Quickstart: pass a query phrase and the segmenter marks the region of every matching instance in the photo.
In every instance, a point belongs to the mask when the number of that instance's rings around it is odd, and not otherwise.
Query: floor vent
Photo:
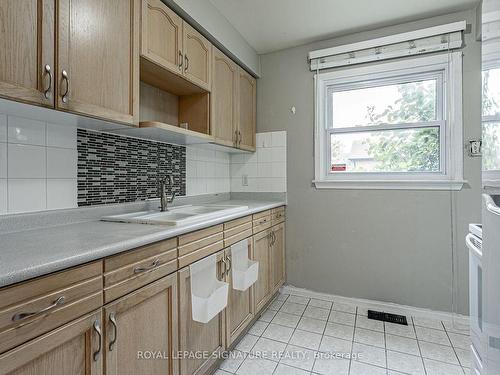
[[[404,325],[408,325],[406,317],[407,316],[376,311],[370,310],[368,310],[368,318],[370,319],[388,322],[398,324]]]

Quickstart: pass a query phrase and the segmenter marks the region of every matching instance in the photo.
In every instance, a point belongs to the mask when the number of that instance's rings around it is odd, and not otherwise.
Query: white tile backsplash
[[[19,143],[23,144],[45,146],[46,144],[46,123],[37,120],[22,118],[23,117],[8,116],[7,122],[8,132],[8,143]]]
[[[29,119],[10,115],[0,114],[0,213],[23,212],[62,208],[77,207],[77,141],[76,126],[46,123],[37,119]]]
[[[259,133],[256,136],[257,148],[256,152],[252,154],[235,154],[231,155],[231,192],[286,192],[286,131]],[[244,182],[246,175],[247,184],[244,186]]]
[[[199,146],[187,146],[186,151],[186,195],[195,195],[221,193],[225,193],[230,191],[230,158],[228,153],[206,149]]]

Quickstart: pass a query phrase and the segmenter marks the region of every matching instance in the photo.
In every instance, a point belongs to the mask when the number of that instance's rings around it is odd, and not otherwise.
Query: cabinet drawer
[[[285,211],[284,207],[278,207],[280,208],[276,208],[271,211],[271,225],[275,225],[285,221]]]
[[[270,211],[264,211],[268,214],[263,216],[259,214],[258,216],[254,215],[253,220],[253,234],[255,234],[271,227],[271,216]]]
[[[181,247],[192,242],[198,241],[216,234],[223,232],[223,224],[219,224],[211,227],[193,232],[183,235],[179,236],[179,247]]]
[[[107,265],[109,270],[104,273],[104,302],[107,303],[173,272],[177,271],[177,248],[175,247],[176,241],[168,240],[137,249],[115,257],[123,257],[120,261],[110,258],[110,263]],[[140,257],[140,260],[126,264],[119,268],[113,268],[111,267],[125,262],[122,260],[133,261]]]
[[[229,229],[224,232],[224,245],[225,247],[229,246],[246,238],[252,236],[253,233],[252,228],[252,222],[250,221],[233,228]]]
[[[84,266],[57,273],[18,285],[0,290],[0,353],[39,335],[45,333],[101,306],[103,301],[102,294],[102,262],[95,262]]]
[[[263,212],[256,213],[252,215],[254,221],[261,218],[266,217],[271,215],[271,210],[267,210],[265,211],[261,211]]]
[[[178,268],[182,268],[194,262],[212,254],[218,251],[223,249],[224,245],[223,240],[214,243],[185,255],[178,258]]]

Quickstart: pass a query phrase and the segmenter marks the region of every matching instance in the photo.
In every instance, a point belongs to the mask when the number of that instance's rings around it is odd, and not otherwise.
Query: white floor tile
[[[350,313],[352,314],[356,314],[356,305],[344,302],[340,302],[334,301],[332,308],[333,310]]]
[[[373,331],[360,328],[355,328],[354,337],[354,341],[361,343],[380,347],[385,348],[385,343],[384,334],[380,332]]]
[[[459,366],[457,366],[441,362],[428,359],[424,359],[424,362],[427,375],[464,375],[463,369]]]
[[[268,323],[263,321],[256,321],[253,325],[249,330],[248,333],[253,335],[260,336],[261,336],[263,332],[264,332],[268,325]]]
[[[243,362],[247,355],[247,354],[242,352],[236,351],[232,351],[227,359],[224,360],[219,367],[221,369],[231,373],[235,373],[239,367]]]
[[[356,355],[356,358],[353,357],[353,361],[356,361],[366,363],[385,368],[387,363],[386,358],[386,350],[382,348],[356,343],[354,343],[352,349],[353,356]]]
[[[288,299],[281,308],[280,311],[283,312],[296,315],[302,315],[306,307],[307,306],[303,304],[299,304],[291,302],[290,303],[290,299],[294,296],[290,296]]]
[[[329,321],[337,323],[349,325],[354,326],[355,322],[356,315],[344,312],[336,311],[332,311],[328,319]],[[334,305],[335,307],[335,302]]]
[[[399,371],[407,374],[414,375],[424,375],[425,373],[421,357],[414,356],[407,354],[396,352],[391,351],[387,351],[387,365],[388,369]]]
[[[441,321],[433,319],[420,317],[413,317],[413,319],[414,325],[423,327],[436,329],[439,330],[444,330],[444,327]]]
[[[283,342],[288,343],[294,331],[294,329],[292,328],[279,325],[271,323],[266,329],[262,335],[262,337],[264,337],[275,340]]]
[[[382,332],[384,332],[384,322],[375,320],[371,319],[366,318],[368,317],[360,316],[358,315],[356,319],[356,327]]]
[[[277,367],[274,373],[274,375],[309,375],[310,373],[311,372],[307,371],[285,365],[280,363]]]
[[[277,365],[277,363],[273,361],[261,358],[247,357],[238,369],[236,374],[243,375],[272,375]]]
[[[457,355],[460,362],[461,366],[469,368],[471,367],[471,349],[467,350],[456,348],[455,347],[455,351]]]
[[[354,328],[355,327],[337,323],[327,322],[324,334],[330,336],[353,341],[354,332]]]
[[[291,338],[290,343],[292,345],[298,346],[314,350],[318,350],[321,341],[322,335],[310,332],[300,330],[296,329]]]
[[[470,325],[471,324],[462,322],[454,321],[443,321],[444,326],[446,331],[449,332],[462,334],[467,335],[471,334],[470,333]]]
[[[417,338],[419,340],[451,346],[451,344],[445,331],[437,330],[423,327],[419,326],[415,326]]]
[[[215,375],[229,375],[232,373],[219,369],[217,369],[214,374]]]
[[[283,302],[287,300],[289,296],[289,294],[280,293],[280,295],[279,293],[276,299],[280,301],[284,301]]]
[[[457,357],[452,347],[431,343],[421,341],[419,344],[422,356],[422,357],[440,361],[452,364],[459,365]]]
[[[452,344],[452,346],[461,349],[467,350],[470,348],[471,342],[470,337],[466,335],[458,334],[449,332],[451,333],[448,334]]]
[[[279,363],[291,366],[304,370],[311,371],[313,367],[315,359],[315,351],[299,347],[298,346],[288,345]]]
[[[331,309],[332,307],[332,302],[328,301],[321,300],[317,299],[311,299],[309,303],[309,306],[317,307],[325,309]]]
[[[236,346],[235,349],[239,351],[249,353],[260,337],[252,335],[251,334],[247,334],[242,338]]]
[[[385,332],[390,334],[411,338],[416,338],[414,327],[411,321],[410,319],[407,326],[399,324],[389,323],[385,322]]]
[[[395,335],[386,334],[386,345],[387,349],[391,350],[405,353],[419,356],[420,354],[417,342],[417,340]]]
[[[282,342],[260,337],[251,350],[250,355],[253,356],[279,362],[287,345],[287,344]]]
[[[330,310],[317,307],[309,306],[308,305],[303,314],[304,316],[312,318],[326,321],[327,320],[330,313]]]
[[[351,362],[351,365],[349,375],[386,375],[386,369],[384,368],[377,367],[363,363],[359,362]]]
[[[277,311],[281,308],[285,301],[275,300],[269,305],[268,309],[271,310]]]
[[[290,295],[287,301],[288,302],[296,303],[301,304],[307,305],[309,303],[310,299],[310,298],[299,296],[294,295]]]
[[[265,322],[271,322],[274,317],[275,316],[277,312],[272,310],[267,310],[261,315],[262,316],[258,319]]]
[[[345,340],[333,337],[327,336],[323,336],[319,349],[320,352],[329,353],[347,354],[351,352],[352,346],[352,341]]]
[[[272,321],[272,323],[281,325],[293,328],[296,328],[298,323],[300,319],[300,316],[286,313],[282,312],[278,312],[274,317]]]
[[[350,361],[346,359],[340,358],[318,358],[315,362],[313,369],[313,372],[323,375],[348,375]]]
[[[326,325],[326,321],[310,318],[306,317],[302,317],[299,322],[297,328],[302,330],[320,334],[323,334]]]

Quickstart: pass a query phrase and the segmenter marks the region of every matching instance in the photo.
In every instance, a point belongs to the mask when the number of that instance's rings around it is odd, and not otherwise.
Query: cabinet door
[[[254,316],[254,287],[252,286],[245,291],[241,291],[233,289],[232,282],[232,273],[230,268],[225,280],[229,283],[228,305],[226,309],[226,334],[227,346],[229,347],[234,341],[248,325]],[[252,239],[251,237],[247,239],[248,253],[249,259],[253,259],[253,246]],[[231,249],[229,248],[225,250],[226,259],[231,263]]]
[[[134,10],[139,6],[139,0],[58,0],[58,63],[57,80],[58,84],[57,107],[61,109],[103,119],[126,123],[134,123],[134,115],[138,115],[138,99],[139,83],[138,70],[139,12]]]
[[[272,227],[272,233],[271,262],[271,289],[273,294],[282,286],[285,280],[285,224],[281,223]]]
[[[187,266],[178,272],[179,282],[179,348],[180,352],[185,352],[194,354],[203,352],[208,353],[213,353],[222,352],[225,348],[225,334],[224,311],[219,314],[206,324],[197,322],[192,319],[191,298],[190,270]],[[180,361],[180,375],[205,374],[214,365],[217,359],[209,356],[204,358],[185,358]],[[222,279],[222,269],[221,265],[224,252],[220,250],[217,254],[219,279]]]
[[[183,47],[182,49],[182,19],[165,5],[161,0],[142,0],[142,4],[141,21],[142,25],[141,36],[141,55],[155,63],[178,74],[182,74]]]
[[[255,235],[253,238],[254,243],[253,247],[253,259],[259,262],[258,279],[254,286],[254,301],[255,311],[257,312],[267,303],[269,298],[271,295],[270,268],[270,228]]]
[[[183,67],[185,77],[210,92],[211,86],[211,71],[210,67],[212,59],[212,46],[210,42],[188,24],[184,21],[183,26],[183,40],[184,58]]]
[[[55,21],[54,16],[55,0],[1,0],[0,5],[0,96],[7,98],[50,107],[54,106],[54,53]]]
[[[238,96],[239,100],[238,144],[240,148],[253,151],[255,150],[256,120],[256,80],[241,68],[239,68]]]
[[[211,96],[211,134],[215,137],[217,142],[229,146],[235,146],[235,134],[237,123],[237,77],[238,67],[234,62],[217,49],[213,47],[213,80]]]
[[[0,373],[12,375],[98,375],[102,374],[102,364],[101,309],[65,325],[0,355]]]
[[[176,274],[172,274],[129,294],[122,298],[104,307],[105,319],[105,351],[106,375],[135,375],[139,374],[158,375],[172,375],[178,373],[178,364],[173,355],[177,353],[177,282]],[[161,356],[151,358],[147,355],[151,352]]]

